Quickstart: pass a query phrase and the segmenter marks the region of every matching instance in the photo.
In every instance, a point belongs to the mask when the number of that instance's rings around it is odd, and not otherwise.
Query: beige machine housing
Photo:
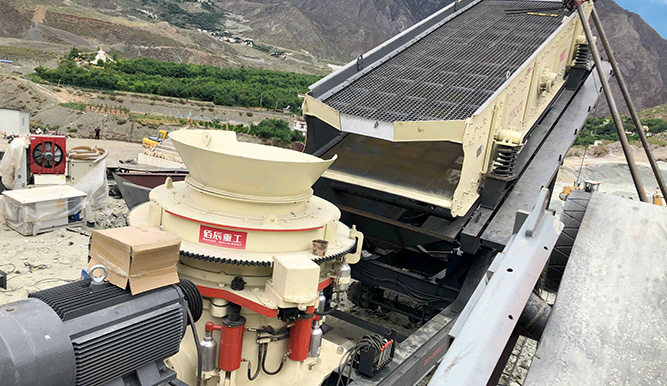
[[[148,225],[181,237],[181,259],[178,265],[179,276],[194,281],[205,298],[205,311],[197,326],[198,334],[203,337],[205,322],[220,325],[232,303],[242,306],[241,315],[246,320],[240,369],[225,372],[219,368],[206,372],[204,376],[209,385],[279,384],[284,385],[319,385],[339,363],[341,355],[336,345],[324,340],[318,357],[297,360],[293,359],[291,338],[274,341],[258,332],[269,327],[275,330],[289,328],[291,333],[298,321],[284,321],[284,309],[310,316],[318,305],[322,289],[347,279],[338,277],[342,266],[358,262],[361,250],[363,235],[339,222],[340,212],[334,205],[313,195],[311,186],[334,161],[336,157],[326,160],[289,150],[255,144],[237,142],[235,132],[198,130],[183,130],[170,133],[170,137],[190,173],[184,181],[175,183],[170,180],[151,191],[149,202],[135,208],[129,215],[130,225]],[[168,361],[185,383],[195,384],[196,354],[192,336],[185,336],[180,353]],[[245,374],[257,371],[259,346],[267,350],[266,367],[273,370],[282,366],[278,375],[267,375],[263,371],[251,382]],[[324,240],[328,246],[323,256],[313,253],[313,240]],[[213,331],[214,338],[220,343],[220,332]],[[240,280],[244,283],[241,288],[232,286]]]
[[[522,146],[536,123],[563,86],[565,74],[573,63],[580,43],[584,43],[582,26],[577,16],[562,9],[562,2],[477,1],[457,12],[457,17],[453,19],[438,15],[453,10],[454,3],[384,45],[404,43],[400,48],[369,65],[363,64],[363,57],[312,86],[303,104],[304,115],[315,117],[349,136],[334,148],[342,160],[323,175],[328,178],[395,194],[450,209],[453,216],[463,216],[475,204],[485,180],[497,165],[499,146],[511,149]],[[505,82],[482,103],[469,103],[471,96],[460,96],[464,91],[475,88],[479,79],[484,79],[492,65],[483,63],[462,63],[468,54],[464,52],[449,52],[446,39],[457,42],[469,39],[469,50],[477,49],[480,60],[500,58],[499,63],[510,54],[498,46],[519,47],[523,41],[508,41],[511,37],[501,38],[507,31],[499,30],[505,21],[519,30],[530,23],[551,26],[553,32],[513,73],[507,72]],[[445,114],[444,119],[433,119],[433,110],[449,104],[456,104],[456,114]],[[432,73],[429,78],[421,75],[429,69],[429,63],[437,60],[450,66],[439,73]],[[489,30],[475,32],[473,15],[479,19],[497,17],[483,26]],[[473,40],[476,33],[479,39],[499,39],[492,46],[479,48]],[[515,9],[545,8],[553,5],[554,11],[519,13]],[[424,56],[417,60],[411,57],[419,48],[426,45]],[[471,74],[461,69],[478,64],[477,73]],[[530,37],[530,31],[516,33],[525,40]],[[424,31],[409,41],[405,36],[416,33],[420,29]],[[342,74],[351,72],[356,65],[357,72],[346,79]],[[381,158],[372,154],[384,154],[383,164],[376,164]],[[379,55],[381,46],[367,56]],[[592,3],[586,3],[586,10],[590,14]],[[387,162],[387,154],[397,158]],[[347,162],[369,166],[355,167]],[[396,104],[386,101],[396,97]],[[411,89],[408,85],[422,81]],[[511,20],[518,17],[524,18],[518,22]],[[451,34],[446,31],[461,28]],[[441,81],[445,73],[449,80]]]

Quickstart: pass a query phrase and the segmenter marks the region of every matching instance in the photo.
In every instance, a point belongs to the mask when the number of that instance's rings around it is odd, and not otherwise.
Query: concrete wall
[[[30,117],[30,113],[14,110],[4,109],[0,109],[0,133],[19,135],[29,135],[30,122],[29,124]]]

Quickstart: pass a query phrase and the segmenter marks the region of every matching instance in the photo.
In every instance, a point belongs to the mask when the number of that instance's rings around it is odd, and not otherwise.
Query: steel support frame
[[[394,360],[388,364],[371,379],[361,377],[356,379],[349,385],[360,386],[371,386],[412,385],[418,382],[434,369],[446,353],[450,343],[449,332],[474,291],[478,283],[492,262],[495,252],[488,250],[480,252],[475,258],[457,299],[429,321],[399,344],[396,350]]]
[[[335,318],[349,323],[364,329],[371,332],[385,336],[389,336],[392,332],[392,330],[375,324],[367,321],[345,312],[338,310],[333,310],[330,315]],[[397,334],[396,338],[399,343],[405,340],[407,338],[401,334]]]
[[[549,187],[553,185],[559,166],[574,140],[590,111],[597,101],[598,92],[593,77],[585,77],[583,88],[572,90],[564,90],[540,120],[529,141],[520,154],[517,167],[521,172],[518,179],[512,182],[489,180],[487,186],[480,199],[482,203],[471,216],[460,237],[462,247],[472,260],[482,244],[497,250],[503,249],[512,233],[514,219],[513,214],[520,210],[528,210],[542,187]],[[408,287],[433,296],[443,296],[443,302],[432,303],[438,308],[445,306],[456,297],[456,288],[443,288],[431,277],[423,276],[383,263],[376,254],[369,258],[365,258],[352,268],[354,279],[403,295],[410,296],[397,281]],[[579,111],[566,113],[573,102]],[[451,272],[447,272],[447,282],[452,283]],[[539,170],[539,176],[535,176],[531,171]],[[411,317],[419,319],[419,315],[415,312]],[[384,278],[380,281],[375,280],[372,276]],[[499,197],[492,201],[491,196]],[[512,191],[518,186],[516,194]],[[545,174],[544,170],[552,170]],[[485,200],[489,206],[484,205]],[[388,196],[386,202],[390,202]]]
[[[591,15],[593,20],[601,42],[616,76],[617,81],[626,104],[645,152],[648,160],[658,184],[663,197],[667,197],[667,189],[662,174],[655,157],[652,152],[647,136],[643,128],[642,124],[619,66],[616,60],[615,55],[610,44],[598,14],[597,9],[593,7]]]
[[[358,386],[383,385],[409,385],[416,384],[436,366],[448,350],[451,340],[449,333],[453,327],[458,315],[463,309],[483,274],[490,265],[495,243],[487,243],[476,244],[474,249],[477,253],[472,262],[472,266],[456,300],[410,336],[399,347],[394,360],[383,369],[372,379],[358,378],[351,383]],[[596,107],[599,94],[598,87],[599,83],[596,76],[588,76],[583,79],[581,87],[574,87],[569,93],[561,95],[541,120],[526,147],[533,145],[534,149],[524,148],[524,154],[530,153],[525,162],[529,163],[540,157],[541,152],[550,153],[536,166],[554,165],[555,171],[574,140],[590,111]],[[504,223],[510,230],[515,229],[506,217],[494,220],[496,210],[480,207],[470,217],[489,224]],[[480,238],[486,227],[477,227],[475,232],[469,228],[463,230],[464,236]],[[557,152],[542,145],[555,143],[559,143]],[[510,198],[506,196],[499,205],[502,206]],[[559,154],[561,146],[565,149],[563,153]],[[521,181],[520,177],[512,186]],[[553,178],[544,185],[548,186]],[[514,213],[521,208],[515,207]],[[534,183],[541,184],[541,180]],[[525,192],[520,195],[526,197]]]
[[[372,282],[373,278],[368,276],[374,276],[382,278],[386,284],[385,288],[395,292],[402,293],[401,289],[403,284],[404,285],[429,295],[453,302],[458,295],[460,288],[436,281],[435,277],[439,276],[441,273],[428,277],[411,272],[401,268],[377,261],[376,255],[374,259],[364,259],[360,266],[358,272],[353,272],[353,279]],[[457,271],[461,274],[467,272],[470,263],[464,260],[454,266],[455,263],[450,260],[447,264],[447,271]],[[464,272],[461,272],[460,266],[463,266]],[[426,278],[428,282],[423,282]],[[453,274],[453,272],[446,275]]]
[[[428,385],[485,385],[491,377],[499,361],[546,263],[563,227],[563,225],[552,212],[546,210],[551,195],[547,188],[541,190],[535,208],[525,220],[518,233],[514,235],[503,252],[498,254],[477,287],[449,334],[453,342]]]
[[[591,53],[597,69],[605,96],[616,127],[621,145],[638,195],[641,201],[648,202],[648,198],[631,148],[628,141],[620,114],[613,94],[610,85],[604,72],[600,53],[595,43],[595,38],[588,20],[588,16],[581,2],[575,2],[575,8],[579,15],[588,42],[591,49]]]
[[[362,186],[331,180],[322,176],[313,187],[316,195],[336,204],[341,209],[343,222],[356,224],[361,230],[363,224],[366,238],[370,241],[376,240],[380,243],[394,243],[393,249],[431,243],[442,240],[453,242],[468,217],[453,219],[448,210],[431,206],[388,193]],[[420,224],[410,223],[402,220],[401,216],[408,212],[423,214],[426,219]],[[311,127],[316,126],[314,121],[309,127],[309,133],[312,137],[309,142],[313,139],[317,139],[325,128],[311,131]],[[312,148],[307,147],[307,152],[317,152],[316,147]],[[327,125],[322,122],[316,124]],[[429,224],[438,224],[433,226]]]
[[[432,276],[426,276],[378,261],[379,256],[373,256],[369,258],[363,259],[355,265],[352,271],[352,277],[363,285],[375,286],[392,293],[416,300],[415,294],[433,299],[429,301],[424,301],[423,310],[412,309],[412,312],[394,301],[384,300],[373,298],[367,299],[368,303],[390,310],[404,314],[414,321],[426,322],[432,316],[456,300],[460,292],[460,285],[469,271],[473,256],[452,256],[447,263],[447,269]],[[415,258],[419,256],[416,252]]]

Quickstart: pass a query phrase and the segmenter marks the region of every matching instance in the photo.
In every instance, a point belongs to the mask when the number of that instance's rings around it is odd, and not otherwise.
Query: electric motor
[[[104,282],[88,279],[30,294],[27,299],[0,306],[0,386],[93,386],[110,384],[124,386],[129,378],[134,385],[186,385],[176,379],[176,374],[165,366],[162,360],[177,353],[188,323],[188,308],[195,319],[202,314],[202,299],[195,285],[187,281],[133,296],[128,291]]]

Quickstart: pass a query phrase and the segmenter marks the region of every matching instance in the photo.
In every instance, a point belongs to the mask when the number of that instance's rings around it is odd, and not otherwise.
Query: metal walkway
[[[468,118],[534,53],[561,24],[564,17],[569,15],[569,11],[563,9],[561,2],[498,0],[485,0],[430,33],[417,42],[326,99],[324,103],[342,113],[374,120],[389,122],[399,121],[456,120]]]
[[[618,197],[596,193],[592,197],[579,231],[560,287],[557,299],[524,386],[593,385],[667,385],[667,236],[667,209]]]

